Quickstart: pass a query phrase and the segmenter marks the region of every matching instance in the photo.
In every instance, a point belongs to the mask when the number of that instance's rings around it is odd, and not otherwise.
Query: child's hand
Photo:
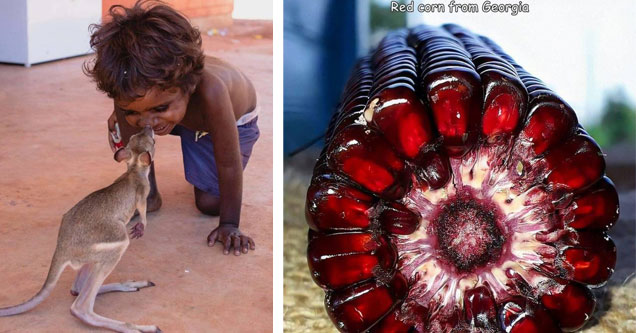
[[[234,254],[238,256],[242,253],[248,253],[248,249],[255,250],[255,244],[251,237],[242,234],[238,227],[230,225],[220,225],[211,232],[208,237],[208,246],[212,247],[218,242],[224,245],[224,254],[226,255],[230,253],[233,247],[234,251]]]

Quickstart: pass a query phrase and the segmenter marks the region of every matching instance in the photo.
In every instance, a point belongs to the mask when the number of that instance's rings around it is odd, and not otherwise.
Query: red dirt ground
[[[225,59],[241,68],[252,80],[259,94],[261,135],[245,173],[241,229],[256,240],[256,251],[239,257],[222,255],[221,247],[207,248],[205,238],[219,220],[202,215],[195,208],[192,187],[184,179],[179,137],[167,136],[157,138],[156,167],[158,184],[164,203],[161,210],[149,214],[146,234],[140,240],[133,240],[123,258],[106,282],[149,279],[157,285],[134,293],[112,293],[98,296],[94,310],[103,316],[132,323],[157,325],[165,332],[267,332],[272,330],[272,55],[271,22],[236,25],[226,37],[203,35],[205,53]],[[13,305],[32,297],[44,281],[55,245],[58,226],[63,214],[87,194],[108,185],[126,169],[115,163],[106,140],[106,120],[112,109],[112,101],[96,90],[94,84],[82,74],[81,64],[91,57],[79,57],[26,67],[0,64],[0,307]],[[68,267],[50,297],[29,313],[0,319],[0,332],[82,332],[92,330],[70,314],[69,309],[74,299],[69,292],[75,273]]]

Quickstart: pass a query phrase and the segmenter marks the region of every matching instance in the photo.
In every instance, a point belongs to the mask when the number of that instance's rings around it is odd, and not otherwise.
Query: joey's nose
[[[150,137],[154,139],[154,133],[153,129],[149,126],[145,126],[143,130],[145,134],[150,136]]]

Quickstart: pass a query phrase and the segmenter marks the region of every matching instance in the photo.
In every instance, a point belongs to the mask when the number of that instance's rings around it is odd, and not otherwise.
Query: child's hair
[[[90,26],[91,36],[90,45],[97,54],[93,61],[83,64],[84,73],[92,78],[97,84],[97,88],[113,99],[131,100],[141,97],[150,89],[156,86],[163,89],[178,87],[185,93],[190,93],[194,90],[203,69],[204,57],[201,47],[201,34],[196,28],[192,27],[187,19],[175,10],[161,2],[140,0],[130,9],[117,4],[109,8],[110,20],[100,25],[94,24]]]

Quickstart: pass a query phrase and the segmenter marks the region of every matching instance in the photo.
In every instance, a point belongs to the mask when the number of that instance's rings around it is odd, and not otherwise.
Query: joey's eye
[[[125,116],[134,116],[139,114],[138,112],[134,111],[127,110],[124,112]]]

